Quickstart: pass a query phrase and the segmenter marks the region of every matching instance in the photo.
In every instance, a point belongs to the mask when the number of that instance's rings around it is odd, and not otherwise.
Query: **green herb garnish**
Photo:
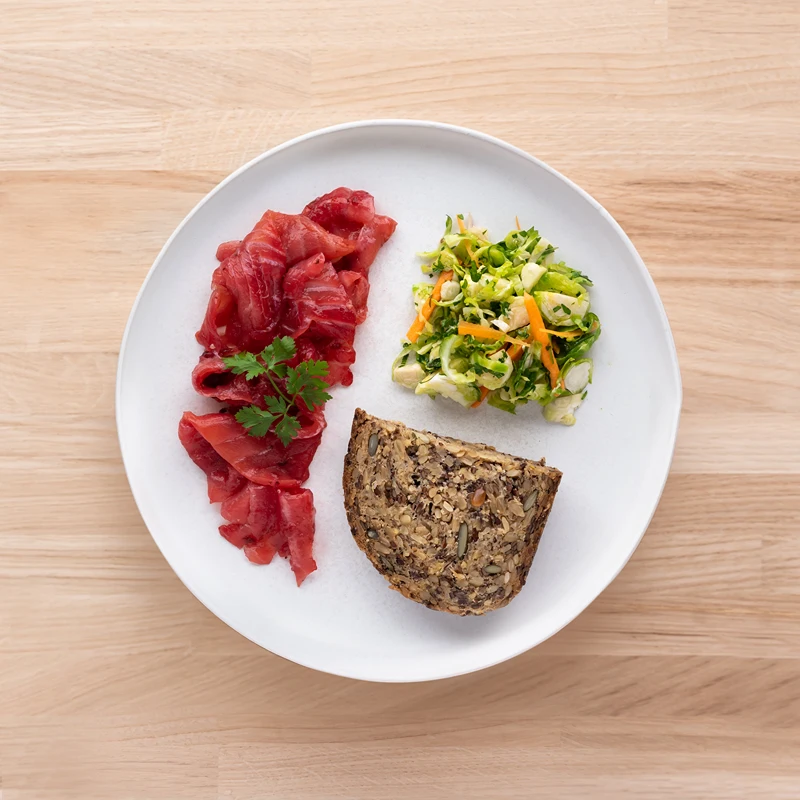
[[[310,360],[302,362],[295,368],[285,364],[296,355],[296,345],[291,337],[278,337],[259,354],[243,352],[222,359],[235,375],[244,374],[246,380],[252,380],[263,375],[267,377],[277,395],[264,397],[266,409],[253,405],[240,409],[235,416],[252,437],[263,437],[272,429],[285,447],[296,437],[301,427],[296,415],[299,400],[310,410],[322,405],[332,397],[327,391],[328,385],[323,379],[328,373],[328,362],[320,360]],[[276,382],[276,378],[285,380],[285,390]]]

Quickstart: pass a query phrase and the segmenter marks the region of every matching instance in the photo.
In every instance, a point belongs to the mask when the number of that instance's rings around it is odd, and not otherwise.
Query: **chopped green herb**
[[[275,432],[278,437],[284,446],[288,445],[290,441],[296,437],[301,427],[299,422],[296,417],[287,414],[282,417],[275,427]]]
[[[258,361],[258,355],[248,352],[243,352],[222,359],[226,366],[228,366],[235,375],[245,374],[246,380],[251,380],[265,373],[266,369],[264,365]]]
[[[328,374],[328,364],[324,361],[309,360],[298,365],[296,369],[289,367],[287,371],[287,391],[292,395],[300,396],[309,409],[322,404],[331,397],[325,390],[329,386],[322,378]]]
[[[275,372],[281,377],[285,376],[287,368],[281,364],[293,358],[296,352],[296,346],[294,340],[289,336],[277,338],[261,352],[261,357],[268,370]]]
[[[243,408],[236,413],[236,418],[248,431],[251,436],[258,437],[262,437],[266,435],[277,418],[276,416],[268,411],[263,410],[254,405]]]

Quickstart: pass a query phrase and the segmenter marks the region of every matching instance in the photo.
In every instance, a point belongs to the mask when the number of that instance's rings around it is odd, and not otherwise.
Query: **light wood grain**
[[[90,5],[59,0],[34,0],[23,8],[12,0],[3,0],[4,23],[0,38],[3,46],[21,46],[42,49],[67,44],[94,47],[111,44],[116,48],[151,46],[155,43],[178,50],[196,47],[292,46],[299,51],[317,53],[322,48],[344,52],[371,46],[390,37],[393,49],[411,46],[444,49],[455,43],[484,46],[488,43],[502,43],[520,52],[565,48],[575,51],[613,48],[617,51],[647,43],[658,44],[667,40],[668,4],[660,0],[566,0],[559,4],[505,0],[488,12],[482,0],[465,0],[454,6],[444,0],[411,0],[402,4],[393,2],[370,6],[359,0],[340,0],[333,6],[313,0],[273,0],[266,9],[260,0],[240,0],[233,6],[222,6],[213,0],[197,0],[190,7],[147,0],[125,5],[112,0],[95,0]]]
[[[1,800],[329,800],[415,800],[419,798],[650,798],[771,800],[800,797],[800,381],[794,332],[800,322],[800,6],[793,0],[499,0],[495,2],[316,0],[159,2],[0,0],[0,237],[3,252],[0,315],[0,791]],[[167,236],[195,202],[230,170],[288,137],[337,122],[384,116],[440,119],[495,133],[543,158],[597,196],[629,232],[651,270],[671,319],[686,393],[677,452],[661,505],[632,561],[602,596],[570,626],[531,652],[486,672],[434,684],[395,686],[361,684],[311,672],[269,655],[231,631],[200,605],[173,575],[141,523],[120,463],[113,418],[114,367],[124,324],[139,284]]]

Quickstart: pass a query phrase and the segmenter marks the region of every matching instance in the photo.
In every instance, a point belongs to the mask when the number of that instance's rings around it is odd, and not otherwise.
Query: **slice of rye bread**
[[[398,422],[380,420],[359,409],[355,411],[349,446],[344,462],[343,483],[346,513],[356,543],[395,591],[430,608],[459,615],[480,615],[508,604],[524,585],[562,476],[560,471],[544,464],[497,452],[493,447],[414,430]]]

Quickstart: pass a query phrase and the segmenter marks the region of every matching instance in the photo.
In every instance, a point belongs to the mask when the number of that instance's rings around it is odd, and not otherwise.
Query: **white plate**
[[[416,681],[454,676],[494,665],[540,643],[575,618],[615,577],[639,543],[659,500],[674,449],[681,403],[680,373],[668,322],[655,288],[637,252],[619,226],[600,205],[570,181],[522,151],[490,136],[433,122],[372,121],[339,126],[305,135],[265,153],[224,180],[182,222],[157,258],[134,305],[122,345],[117,382],[117,422],[125,468],[142,517],[168,562],[194,595],[229,626],[270,651],[308,667],[354,678],[382,681]],[[208,411],[217,405],[194,394],[189,377],[201,351],[194,338],[206,306],[218,243],[243,237],[267,208],[298,213],[309,200],[340,185],[372,192],[378,211],[395,217],[399,226],[371,269],[370,316],[357,333],[354,385],[336,388],[326,410],[328,425],[310,471],[318,517],[314,551],[319,569],[298,590],[286,561],[256,567],[218,534],[219,506],[207,503],[205,478],[180,446],[176,429],[183,410]],[[488,442],[505,451],[530,458],[544,457],[565,474],[526,586],[509,607],[481,618],[459,618],[428,610],[392,592],[353,542],[342,505],[341,474],[353,411],[357,405],[376,415],[468,440]],[[418,397],[390,382],[390,366],[413,314],[410,287],[422,278],[416,252],[436,245],[446,216],[467,211],[497,239],[513,227],[515,216],[554,242],[567,262],[593,278],[592,303],[604,327],[594,351],[594,382],[573,429],[544,423],[539,406],[527,405],[515,417],[487,406],[473,412],[448,401]]]

